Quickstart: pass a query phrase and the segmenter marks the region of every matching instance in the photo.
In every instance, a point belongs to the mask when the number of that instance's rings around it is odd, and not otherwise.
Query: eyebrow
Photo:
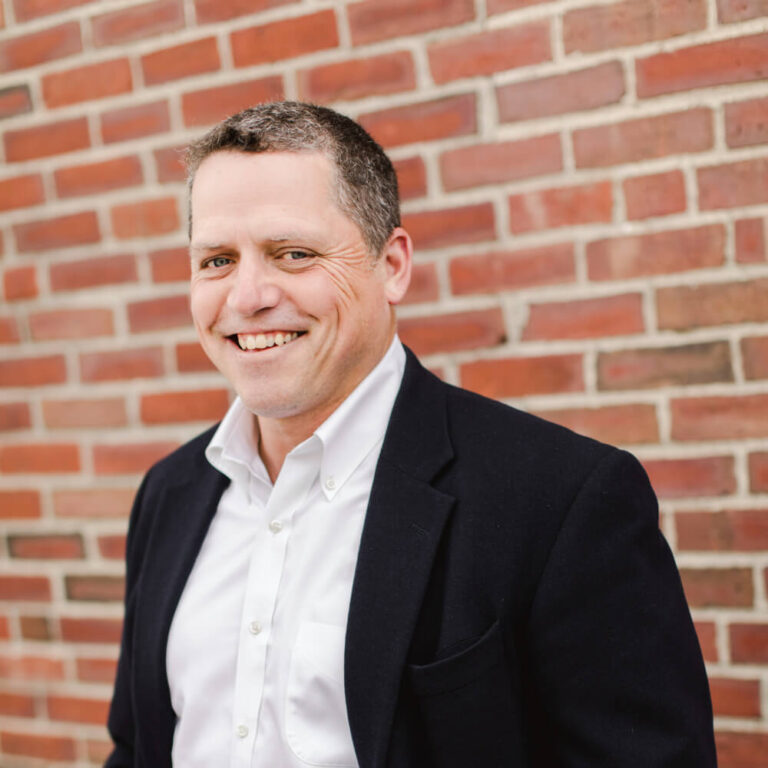
[[[287,232],[263,239],[261,243],[271,243],[278,244],[286,242],[301,240],[302,241],[313,239],[312,233],[302,233],[298,232]],[[214,242],[210,243],[204,242],[199,243],[191,243],[189,247],[190,251],[195,252],[204,252],[232,248],[232,246],[221,242]]]

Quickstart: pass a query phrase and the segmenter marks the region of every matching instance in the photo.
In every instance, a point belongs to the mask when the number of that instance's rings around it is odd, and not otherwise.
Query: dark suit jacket
[[[375,477],[362,536],[348,619],[345,665],[346,694],[351,731],[361,768],[512,768],[560,766],[571,768],[707,768],[715,765],[710,701],[703,663],[673,558],[658,529],[657,504],[641,466],[628,454],[438,381],[409,354],[403,383],[392,414]],[[106,766],[169,767],[174,721],[165,669],[166,640],[174,610],[227,480],[208,464],[202,452],[213,434],[210,430],[160,462],[147,475],[136,498],[128,538],[126,616],[122,649],[109,725],[116,747]]]

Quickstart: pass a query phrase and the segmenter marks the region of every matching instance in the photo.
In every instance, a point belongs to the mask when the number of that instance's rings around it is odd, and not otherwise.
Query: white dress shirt
[[[397,336],[382,360],[313,435],[289,452],[273,487],[258,453],[258,433],[253,416],[237,398],[205,451],[209,462],[232,480],[223,495],[177,607],[169,633],[166,662],[172,704],[177,717],[172,754],[174,768],[298,768],[309,766],[357,767],[344,699],[344,642],[350,597],[362,528],[381,445],[405,366],[405,354]]]

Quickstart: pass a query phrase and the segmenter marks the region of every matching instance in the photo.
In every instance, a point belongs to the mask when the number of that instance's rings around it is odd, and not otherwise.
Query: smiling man
[[[397,339],[394,308],[408,288],[413,245],[400,223],[395,173],[380,147],[356,123],[326,108],[284,101],[246,110],[217,126],[189,148],[192,317],[203,348],[239,395],[222,422],[150,469],[137,495],[129,529],[125,628],[109,725],[115,746],[106,766],[161,768],[300,768],[304,766],[379,768],[663,768],[706,768],[715,764],[709,696],[703,663],[671,553],[659,532],[656,502],[641,467],[630,455],[446,384],[425,371]]]

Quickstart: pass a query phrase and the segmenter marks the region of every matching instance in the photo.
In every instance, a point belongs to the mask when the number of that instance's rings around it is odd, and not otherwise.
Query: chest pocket
[[[344,665],[345,627],[313,622],[305,622],[300,626],[291,659],[286,700],[286,738],[291,749],[298,758],[309,765],[339,768],[356,768],[357,763],[347,717],[343,675]]]

